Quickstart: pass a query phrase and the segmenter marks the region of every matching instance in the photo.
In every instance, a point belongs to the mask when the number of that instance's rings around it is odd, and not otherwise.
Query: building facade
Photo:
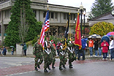
[[[59,35],[60,33],[64,33],[65,29],[65,28],[67,24],[68,13],[70,13],[70,24],[71,28],[70,29],[72,34],[74,30],[73,31],[74,27],[72,26],[75,26],[75,21],[78,10],[78,7],[74,7],[59,5],[51,4],[47,3],[47,0],[30,0],[32,1],[31,5],[31,9],[32,7],[34,14],[35,12],[35,16],[38,22],[39,21],[44,22],[45,17],[47,9],[47,5],[49,5],[50,17],[50,30],[49,28],[50,35]],[[14,5],[14,1],[16,0],[0,0],[0,36],[1,34],[0,38],[1,36],[0,40],[3,41],[6,34],[5,31],[7,28],[8,24],[10,21],[11,11],[10,13],[11,7],[12,6]]]

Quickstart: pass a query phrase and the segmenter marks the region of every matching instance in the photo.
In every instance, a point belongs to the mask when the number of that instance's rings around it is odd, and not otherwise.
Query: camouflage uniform
[[[69,62],[69,68],[74,68],[72,67],[72,63],[75,59],[76,61],[76,58],[74,50],[74,44],[70,41],[69,41],[67,49],[68,56]]]
[[[52,68],[56,68],[54,66],[55,62],[56,50],[53,45],[53,41],[51,45],[52,57]]]
[[[34,45],[34,48],[33,53],[35,56],[35,69],[37,72],[37,67],[40,68],[40,65],[43,61],[43,49],[40,43],[39,45],[37,41]]]
[[[50,42],[45,41],[44,52],[44,72],[48,72],[47,69],[47,67],[50,71],[51,70],[49,66],[50,64],[51,66],[52,60],[52,55]],[[50,46],[50,48],[47,48],[47,46]]]
[[[66,68],[65,65],[67,61],[66,54],[66,49],[63,48],[65,47],[61,45],[60,48],[59,58],[60,58],[59,70],[63,70],[62,67],[63,65],[63,68]]]

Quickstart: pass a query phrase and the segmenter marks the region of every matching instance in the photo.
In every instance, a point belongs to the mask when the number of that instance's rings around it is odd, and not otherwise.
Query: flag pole
[[[64,43],[65,49],[67,45],[66,41],[68,38],[69,25],[69,18],[70,14],[71,13],[67,14],[68,18],[67,24],[65,32],[65,36]]]
[[[47,3],[47,12],[49,9],[48,0]],[[47,34],[48,37],[49,35],[49,30],[51,29],[48,29]]]
[[[40,43],[42,46],[44,51],[44,42],[45,44],[44,39],[46,35],[45,33],[46,33],[47,30],[48,31],[49,28],[49,5],[47,5],[47,11],[44,22],[42,26],[42,28],[40,38]],[[47,34],[49,33],[47,32]]]
[[[67,38],[71,38],[71,33],[70,22],[70,12],[68,16],[69,17],[68,21],[69,31],[69,37]]]

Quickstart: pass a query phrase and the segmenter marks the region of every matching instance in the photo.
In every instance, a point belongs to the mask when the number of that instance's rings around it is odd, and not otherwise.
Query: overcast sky
[[[48,0],[48,3],[62,5],[70,6],[79,7],[81,4],[82,1],[82,5],[84,6],[85,9],[86,7],[86,12],[90,12],[91,6],[92,8],[92,4],[96,1],[94,0]],[[113,5],[114,4],[114,0],[112,0]]]

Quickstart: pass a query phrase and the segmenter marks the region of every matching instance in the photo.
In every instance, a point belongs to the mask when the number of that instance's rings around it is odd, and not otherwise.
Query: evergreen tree
[[[8,27],[6,31],[7,37],[6,35],[5,42],[4,40],[6,46],[12,46],[10,45],[15,46],[17,46],[14,44],[18,43],[22,42],[21,43],[34,39],[34,37],[36,37],[39,33],[40,35],[40,31],[42,30],[40,30],[42,26],[41,27],[41,22],[37,22],[36,18],[35,20],[35,16],[33,12],[33,11],[30,6],[31,2],[30,0],[15,0],[14,6],[12,6],[11,13],[12,13],[10,18],[11,20],[9,23]],[[22,39],[21,35],[22,37],[23,35],[23,41]]]
[[[19,28],[18,28],[20,24],[20,12],[19,14],[20,10],[19,6],[20,7],[19,1],[21,0],[16,0],[13,7],[12,6],[11,13],[12,13],[10,18],[11,20],[9,23],[9,24],[6,31],[7,37],[6,35],[4,42],[6,47],[7,46],[15,46],[17,45],[15,44],[20,42],[19,37],[19,30],[18,32]]]
[[[113,0],[95,0],[95,1],[92,6],[91,11],[90,18],[100,16],[100,15],[108,12],[112,10],[112,5],[111,1]]]
[[[20,32],[19,32],[20,34],[24,34],[20,36],[20,38],[22,40],[21,42],[23,43],[23,42],[26,42],[31,40],[34,39],[35,36],[37,36],[40,33],[41,30],[40,29],[41,29],[41,24],[39,25],[36,19],[35,19],[35,14],[33,13],[33,10],[31,9],[30,4],[32,2],[30,0],[20,0],[21,2],[20,4],[21,4],[21,7],[20,7],[22,11],[22,14],[20,15],[25,16],[23,17],[24,19],[21,20],[21,22],[24,22],[22,23],[22,26],[24,26],[25,28],[23,28],[22,27],[20,28]],[[23,38],[21,37],[24,36]],[[22,39],[24,39],[24,41]],[[22,31],[24,31],[22,32]],[[27,33],[25,34],[25,33]],[[23,15],[22,14],[23,14]],[[40,23],[40,22],[39,22]],[[26,29],[27,28],[27,29]],[[23,29],[23,30],[22,30]],[[26,35],[27,34],[27,35]]]

